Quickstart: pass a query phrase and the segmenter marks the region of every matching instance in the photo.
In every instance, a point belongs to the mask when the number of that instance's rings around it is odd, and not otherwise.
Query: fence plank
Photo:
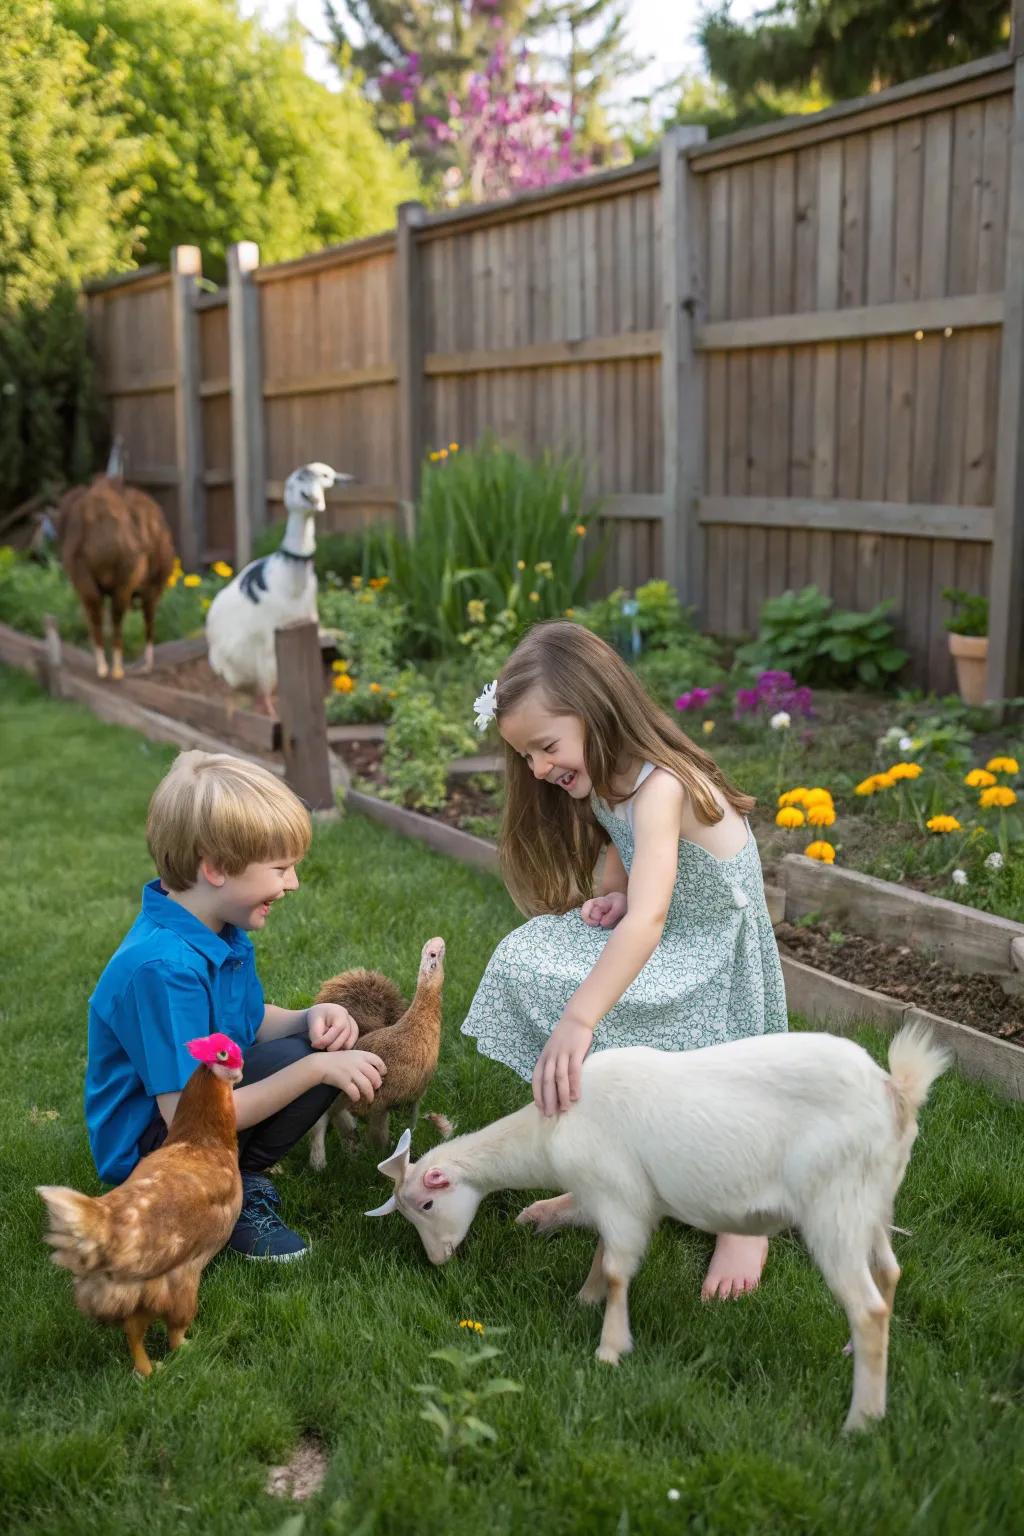
[[[263,434],[262,365],[260,350],[259,297],[253,278],[259,264],[259,248],[254,242],[238,242],[228,249],[229,330],[232,456],[234,478],[235,564],[239,569],[251,559],[253,537],[266,523],[265,471]]]
[[[173,321],[175,356],[175,433],[179,520],[178,531],[181,557],[185,565],[194,569],[205,551],[205,524],[199,346],[195,302],[198,292],[197,280],[201,275],[201,256],[198,247],[181,245],[173,247],[171,255]]]
[[[426,217],[426,210],[416,201],[399,205],[395,273],[395,337],[398,386],[398,477],[399,494],[406,508],[407,523],[411,527],[419,486],[420,467],[424,449],[424,418],[423,327],[422,278],[416,243],[416,232]]]
[[[825,537],[832,533],[886,533],[910,538],[982,541],[992,538],[993,518],[992,508],[845,499],[785,498],[750,495],[703,495],[698,502],[699,521],[741,527],[784,527],[823,531]]]

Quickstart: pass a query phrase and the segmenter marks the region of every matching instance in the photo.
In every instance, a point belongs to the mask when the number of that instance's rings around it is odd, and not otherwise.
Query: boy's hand
[[[307,1012],[308,1037],[312,1047],[317,1050],[334,1051],[350,1049],[359,1039],[358,1025],[349,1012],[342,1005],[331,1003],[319,1003],[310,1006]]]
[[[581,1066],[593,1043],[593,1031],[587,1025],[564,1016],[556,1025],[536,1064],[532,1081],[535,1105],[547,1116],[567,1110],[571,1103],[579,1100]]]
[[[599,926],[605,929],[610,929],[618,923],[627,911],[627,897],[625,893],[614,891],[591,899],[584,903],[581,910],[582,920],[590,926]]]
[[[335,1087],[347,1095],[352,1102],[357,1103],[362,1099],[369,1103],[373,1101],[375,1092],[381,1088],[382,1081],[387,1072],[386,1064],[374,1053],[362,1051],[350,1051],[343,1055],[333,1054],[325,1056],[320,1067],[322,1082]]]

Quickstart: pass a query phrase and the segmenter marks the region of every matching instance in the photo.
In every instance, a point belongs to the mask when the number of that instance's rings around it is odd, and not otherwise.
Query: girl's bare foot
[[[517,1224],[534,1226],[538,1234],[553,1231],[572,1224],[576,1211],[575,1201],[571,1192],[556,1197],[538,1201],[525,1208],[516,1218]]]
[[[757,1288],[767,1255],[768,1239],[764,1237],[722,1233],[717,1236],[715,1248],[701,1292],[701,1299],[731,1299]]]

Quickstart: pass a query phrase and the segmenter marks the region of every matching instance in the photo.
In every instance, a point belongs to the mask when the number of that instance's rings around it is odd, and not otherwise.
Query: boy
[[[264,1173],[308,1131],[341,1090],[354,1101],[372,1100],[387,1067],[376,1055],[351,1049],[358,1039],[358,1025],[340,1004],[318,1004],[301,1011],[265,1005],[248,932],[263,929],[273,903],[299,887],[295,867],[309,848],[310,817],[298,799],[267,770],[229,755],[189,751],[180,755],[153,795],[147,822],[147,842],[160,878],[144,886],[141,913],[105,969],[90,1000],[85,1118],[99,1177],[115,1185],[165,1139],[181,1091],[196,1065],[184,1043],[200,1034],[222,1030],[243,1049],[244,1073],[235,1098],[244,1205],[228,1246],[249,1259],[291,1260],[305,1253],[308,1245],[279,1217],[279,1194]]]

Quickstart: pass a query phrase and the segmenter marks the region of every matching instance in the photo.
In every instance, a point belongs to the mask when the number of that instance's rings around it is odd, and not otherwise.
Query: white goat
[[[627,1301],[628,1286],[662,1217],[669,1216],[704,1231],[767,1234],[796,1226],[849,1320],[854,1352],[853,1398],[844,1428],[854,1430],[885,1413],[888,1325],[900,1271],[889,1241],[894,1203],[916,1134],[916,1112],[950,1059],[925,1030],[908,1026],[890,1044],[888,1074],[850,1040],[819,1033],[772,1034],[679,1054],[638,1047],[600,1052],[583,1065],[581,1100],[563,1115],[546,1119],[532,1104],[474,1133],[456,1138],[410,1165],[408,1130],[380,1169],[394,1181],[394,1195],[371,1216],[398,1210],[416,1225],[431,1263],[444,1263],[461,1243],[485,1194],[500,1188],[554,1188],[573,1193],[549,1224],[596,1227],[600,1240],[579,1300],[606,1304],[597,1359],[614,1365],[632,1348]]]

